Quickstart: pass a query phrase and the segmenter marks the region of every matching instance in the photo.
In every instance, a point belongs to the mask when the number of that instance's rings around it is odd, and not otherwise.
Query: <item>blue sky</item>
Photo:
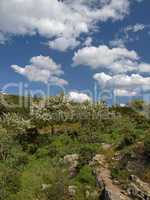
[[[57,0],[41,0],[37,1],[13,0],[8,1],[0,0],[0,83],[1,91],[9,83],[22,83],[28,85],[28,89],[34,91],[41,90],[46,91],[49,84],[58,85],[52,87],[52,95],[60,91],[59,86],[63,87],[70,97],[81,100],[88,99],[89,94],[83,94],[88,90],[94,93],[94,87],[97,87],[98,93],[106,90],[116,94],[120,100],[120,102],[124,102],[131,98],[139,98],[143,93],[147,95],[150,90],[150,57],[149,53],[150,41],[150,0],[94,0],[88,1],[82,0],[58,2]],[[8,88],[7,92],[12,93],[18,93],[18,89],[13,86]]]

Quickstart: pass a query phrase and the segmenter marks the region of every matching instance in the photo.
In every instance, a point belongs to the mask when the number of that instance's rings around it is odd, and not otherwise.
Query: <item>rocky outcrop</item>
[[[100,198],[102,200],[129,200],[129,198],[126,193],[119,188],[119,186],[115,185],[114,184],[111,178],[111,174],[104,156],[99,154],[100,155],[96,155],[93,159],[93,162],[90,164],[94,166],[94,169],[95,167],[94,173],[96,177],[97,183],[100,188],[102,192]]]
[[[128,187],[128,194],[132,197],[138,200],[150,200],[150,185],[149,185],[146,183],[145,183],[142,181],[137,177],[133,175],[131,177],[131,182]]]
[[[69,175],[72,179],[72,177],[76,176],[77,170],[76,169],[78,165],[79,155],[77,154],[70,154],[72,155],[67,155],[64,157],[64,161],[66,165],[67,164],[69,168]]]
[[[73,185],[68,187],[68,192],[70,197],[74,197],[76,194],[77,187]]]

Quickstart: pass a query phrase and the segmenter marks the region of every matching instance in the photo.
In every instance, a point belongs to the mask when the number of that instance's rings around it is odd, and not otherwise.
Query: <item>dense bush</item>
[[[77,168],[79,172],[81,170],[84,165],[88,165],[89,163],[92,159],[96,153],[96,149],[95,146],[85,145],[81,147],[79,153],[79,159]]]
[[[3,168],[1,165],[0,180],[0,200],[9,199],[10,199],[11,196],[15,194],[20,190],[21,186],[20,177],[20,173],[17,171],[16,170],[7,168],[3,166]]]
[[[122,149],[127,146],[134,144],[136,139],[136,135],[132,133],[133,134],[128,134],[124,136],[123,137],[119,143],[119,146],[118,144],[117,149]]]
[[[83,184],[85,184],[95,186],[96,182],[95,183],[95,179],[92,173],[92,169],[87,165],[86,165],[82,167],[79,173],[76,178],[76,180]]]
[[[144,151],[146,155],[146,156],[150,158],[150,135],[146,137],[144,141]]]
[[[52,184],[51,187],[49,187],[46,191],[46,196],[47,200],[53,199],[58,200],[66,200],[65,195],[65,186],[63,180],[58,180]]]
[[[150,157],[150,139],[149,134],[150,120],[146,118],[142,112],[143,105],[138,101],[126,107],[115,106],[109,108],[103,102],[93,104],[88,102],[84,103],[80,103],[68,102],[60,96],[55,97],[49,97],[45,103],[43,98],[33,99],[31,106],[31,113],[26,109],[22,108],[18,109],[11,109],[7,108],[7,112],[0,103],[0,200],[28,200],[39,199],[46,200],[87,199],[92,199],[92,197],[86,198],[87,189],[91,195],[93,191],[98,189],[95,182],[95,178],[89,164],[95,155],[104,153],[109,162],[113,164],[111,176],[116,179],[125,180],[129,177],[128,167],[134,167],[139,165],[133,165],[136,159],[141,161],[142,169],[146,170],[144,176],[149,180],[149,166],[144,160],[148,161]],[[64,156],[71,154],[79,154],[76,177],[70,178],[69,174],[70,170],[64,163]],[[74,186],[76,189],[76,194],[74,198],[69,196],[68,190],[68,186]],[[6,96],[10,104],[17,103],[17,97]],[[143,138],[144,140],[144,152],[146,156],[143,156]]]
[[[5,160],[10,156],[11,150],[13,144],[13,140],[12,140],[11,136],[10,136],[7,134],[5,129],[0,129],[0,160]]]

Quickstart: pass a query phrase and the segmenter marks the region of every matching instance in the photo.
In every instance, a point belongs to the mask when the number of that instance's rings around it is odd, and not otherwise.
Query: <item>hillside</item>
[[[81,103],[77,103],[69,101],[62,95],[51,97],[44,99],[38,98],[20,97],[13,95],[1,95],[0,110],[0,200],[87,200],[96,200],[100,199],[105,200],[133,199],[150,200],[150,119],[148,115],[149,105],[139,100],[132,101],[127,106],[123,107],[117,105],[110,107],[103,102],[98,102],[94,104],[89,102]]]

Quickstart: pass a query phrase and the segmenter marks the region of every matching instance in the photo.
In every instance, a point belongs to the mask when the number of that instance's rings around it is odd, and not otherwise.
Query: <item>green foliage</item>
[[[89,145],[85,145],[81,147],[79,153],[79,159],[78,170],[80,170],[80,168],[81,168],[85,165],[89,164],[89,163],[92,159],[96,153],[96,147],[94,146]]]
[[[9,157],[7,156],[10,156],[11,150],[13,143],[13,142],[12,138],[8,135],[6,130],[4,129],[0,129],[0,160],[5,160]]]
[[[69,195],[68,190],[68,186],[73,185],[76,187],[76,193],[74,199],[79,200],[92,199],[98,199],[91,196],[86,197],[87,190],[92,194],[97,188],[92,170],[89,164],[95,155],[100,153],[104,153],[110,163],[112,162],[112,177],[123,182],[129,177],[128,167],[128,161],[134,163],[137,158],[139,164],[140,163],[138,159],[142,159],[141,165],[148,165],[145,161],[149,160],[150,154],[150,139],[149,135],[150,125],[150,119],[144,115],[143,108],[143,102],[139,101],[135,101],[123,108],[119,106],[108,107],[104,102],[90,103],[92,102],[79,103],[69,102],[63,94],[55,97],[49,97],[45,99],[36,97],[32,98],[26,97],[21,97],[24,103],[21,107],[14,107],[19,104],[19,97],[11,95],[6,96],[5,99],[9,106],[6,106],[0,101],[0,200],[30,200],[37,199],[48,200],[52,199],[59,200],[73,199]],[[68,169],[64,162],[64,156],[77,153],[79,157],[76,177],[70,178]],[[150,172],[149,166],[141,166],[145,169],[144,175],[148,181]],[[110,160],[116,152],[120,156],[118,160]],[[146,156],[143,156],[143,147]],[[47,187],[43,189],[43,184]],[[31,112],[28,111],[31,106]]]
[[[63,180],[58,179],[55,183],[54,181],[53,183],[46,191],[46,199],[50,200],[49,199],[61,200],[65,200],[65,188]]]
[[[2,126],[6,129],[8,133],[13,135],[16,136],[18,134],[23,134],[26,130],[26,129],[30,127],[30,120],[25,119],[19,115],[15,113],[6,113],[8,114],[4,114],[2,118],[1,116],[0,122],[1,121]]]
[[[20,173],[17,171],[13,169],[14,170],[4,167],[5,166],[1,166],[0,179],[0,200],[8,199],[9,200],[10,197],[18,192],[21,186],[20,177]]]
[[[118,179],[121,183],[122,180],[125,181],[128,179],[130,174],[129,173],[127,170],[118,168],[116,167],[117,168],[112,168],[111,171],[111,175],[113,179]]]
[[[83,184],[85,184],[95,186],[96,182],[95,183],[95,179],[92,173],[92,169],[87,165],[86,165],[84,166],[80,169],[80,171],[78,175],[77,174],[76,180]]]
[[[124,136],[123,137],[120,142],[117,148],[118,149],[122,149],[127,146],[134,144],[136,140],[136,135],[132,133],[133,134],[128,134]]]
[[[144,151],[147,157],[150,157],[150,135],[149,135],[145,138],[144,143]]]

